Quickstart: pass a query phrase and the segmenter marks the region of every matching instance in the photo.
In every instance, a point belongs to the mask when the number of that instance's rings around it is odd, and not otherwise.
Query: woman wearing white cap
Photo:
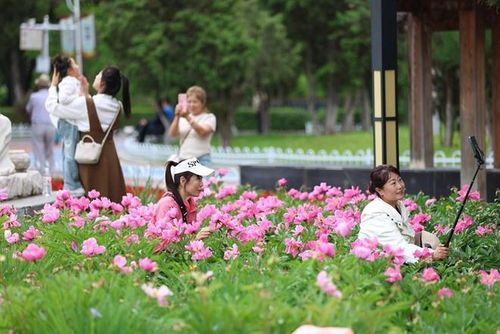
[[[169,161],[166,167],[165,176],[167,191],[158,203],[154,214],[153,221],[157,221],[165,217],[173,207],[177,210],[175,218],[187,223],[191,223],[195,220],[197,211],[195,198],[203,191],[203,186],[202,177],[212,175],[214,170],[201,164],[197,158],[190,158],[179,162]],[[200,239],[206,237],[209,232],[206,230],[202,229],[195,238]],[[160,252],[169,244],[162,242],[155,248],[155,252]]]

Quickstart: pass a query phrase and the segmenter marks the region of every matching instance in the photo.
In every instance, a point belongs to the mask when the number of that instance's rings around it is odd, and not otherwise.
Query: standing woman
[[[397,168],[390,165],[381,165],[374,168],[370,175],[369,192],[378,196],[364,208],[362,212],[360,227],[358,238],[377,238],[378,242],[383,245],[389,245],[396,248],[400,248],[404,250],[405,262],[414,263],[419,259],[414,255],[414,251],[423,251],[422,247],[430,248],[433,260],[441,260],[447,257],[449,249],[439,244],[439,240],[436,236],[428,232],[424,231],[420,233],[416,233],[408,222],[409,214],[405,206],[402,202],[405,195],[405,184]]]
[[[175,116],[169,129],[169,137],[180,137],[178,158],[182,160],[192,157],[196,157],[202,164],[210,164],[211,160],[210,151],[210,144],[212,136],[216,129],[216,118],[214,114],[210,113],[207,108],[207,98],[205,90],[198,86],[192,86],[187,91],[187,109],[184,111],[182,105],[178,104],[175,109]]]
[[[112,129],[103,147],[100,159],[97,164],[79,164],[79,173],[82,184],[86,192],[94,189],[100,192],[101,196],[107,197],[114,202],[120,202],[122,197],[126,194],[125,183],[120,163],[118,158],[112,132],[118,128],[118,116],[123,109],[126,117],[130,117],[131,109],[130,104],[129,83],[127,78],[121,74],[119,68],[108,66],[98,73],[92,85],[98,94],[91,97],[88,92],[88,81],[83,77],[82,84],[83,96],[77,98],[67,105],[63,105],[58,102],[56,87],[58,80],[58,73],[54,72],[46,104],[47,110],[53,115],[64,119],[77,126],[80,132],[80,138],[87,134],[93,137],[95,141],[101,143],[109,126],[112,124]],[[115,97],[122,88],[123,106]]]

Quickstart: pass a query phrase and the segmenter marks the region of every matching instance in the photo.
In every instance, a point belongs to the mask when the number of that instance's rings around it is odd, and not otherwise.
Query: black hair
[[[380,165],[375,167],[370,174],[370,180],[368,190],[370,193],[379,195],[376,189],[381,188],[386,184],[389,179],[391,171],[401,177],[399,170],[395,167],[391,165]]]
[[[65,77],[68,75],[68,71],[71,67],[71,58],[61,55],[56,55],[52,60],[52,66],[55,71],[59,74],[59,81],[60,81]]]
[[[122,101],[125,114],[126,117],[129,118],[131,113],[131,108],[129,86],[129,82],[128,78],[123,75],[118,68],[112,66],[108,66],[102,70],[101,75],[101,82],[104,82],[105,87],[103,93],[115,97],[122,87]]]
[[[186,179],[186,181],[189,181],[191,177],[195,175],[191,172],[185,172],[177,174],[172,179],[171,168],[177,166],[180,162],[169,161],[165,169],[165,178],[166,186],[167,190],[171,192],[175,201],[178,205],[181,211],[183,221],[187,224],[187,215],[188,213],[181,196],[178,189],[180,185],[180,179],[183,175]]]

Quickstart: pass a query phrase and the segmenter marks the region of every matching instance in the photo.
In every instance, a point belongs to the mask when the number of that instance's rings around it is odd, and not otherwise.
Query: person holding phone
[[[420,233],[416,233],[408,222],[409,218],[409,214],[405,206],[402,202],[405,195],[405,184],[398,169],[391,165],[379,165],[373,169],[370,175],[369,192],[378,196],[362,210],[360,227],[358,238],[376,238],[381,245],[389,245],[396,248],[402,248],[404,252],[405,262],[412,263],[419,261],[415,255],[415,251],[423,251],[424,247],[429,249],[432,254],[432,260],[442,260],[448,256],[448,248],[441,245],[439,239],[434,235],[426,231]]]
[[[192,86],[187,90],[186,94],[179,94],[178,101],[175,110],[175,115],[169,130],[169,136],[174,138],[178,136],[180,140],[179,145],[178,159],[182,160],[192,157],[196,157],[201,163],[206,165],[211,163],[210,148],[211,139],[216,129],[216,116],[207,110],[207,98],[205,90],[201,87],[197,86]]]

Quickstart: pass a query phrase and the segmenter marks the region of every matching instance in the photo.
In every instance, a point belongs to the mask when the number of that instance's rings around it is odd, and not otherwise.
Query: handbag
[[[115,117],[112,122],[109,126],[103,139],[101,143],[96,142],[93,137],[87,134],[83,136],[76,146],[74,158],[77,163],[82,164],[96,164],[99,162],[103,147],[104,144],[121,110],[115,115]],[[88,141],[85,140],[88,139]]]

